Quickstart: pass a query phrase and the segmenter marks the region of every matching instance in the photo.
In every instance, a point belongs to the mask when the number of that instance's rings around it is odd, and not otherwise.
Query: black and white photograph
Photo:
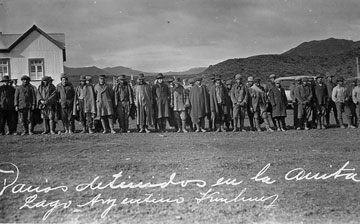
[[[141,223],[158,224],[222,223],[227,224],[360,224],[360,23],[360,0],[0,0],[0,223],[135,224]]]

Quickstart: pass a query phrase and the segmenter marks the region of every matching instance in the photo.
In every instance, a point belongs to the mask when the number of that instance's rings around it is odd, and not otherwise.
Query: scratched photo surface
[[[337,223],[341,224],[360,223],[360,129],[343,129],[333,126],[323,130],[289,130],[285,132],[249,132],[249,119],[245,118],[246,132],[234,132],[178,133],[167,125],[167,133],[138,133],[134,119],[129,121],[131,133],[103,134],[80,134],[81,126],[76,122],[76,134],[41,135],[42,125],[35,126],[35,135],[25,136],[0,135],[0,223],[182,223],[261,223],[311,223],[318,224]],[[35,25],[45,32],[64,36],[66,62],[56,68],[67,73],[74,86],[78,86],[80,73],[84,72],[95,77],[100,74],[118,76],[124,73],[136,77],[142,71],[150,82],[161,71],[169,78],[175,75],[182,79],[203,76],[205,84],[210,84],[211,75],[218,74],[224,79],[233,79],[235,74],[240,73],[245,81],[248,76],[260,77],[264,84],[272,72],[280,76],[325,74],[326,72],[347,78],[356,76],[356,57],[360,55],[360,0],[115,0],[0,0],[0,37],[8,34],[8,42],[0,40],[0,50]],[[293,125],[292,112],[289,108],[286,120],[288,126]],[[64,128],[59,120],[56,130],[61,132]],[[11,57],[0,51],[0,59]],[[331,113],[330,124],[336,124]],[[51,75],[60,80],[60,73]],[[18,124],[18,134],[24,129]],[[15,66],[8,69],[20,70]],[[114,130],[120,130],[117,123]]]

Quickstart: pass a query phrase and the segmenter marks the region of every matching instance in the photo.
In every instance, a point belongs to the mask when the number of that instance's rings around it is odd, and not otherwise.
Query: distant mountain
[[[195,68],[192,68],[186,71],[180,72],[170,72],[172,71],[164,73],[164,75],[191,75],[198,74],[206,70],[208,68],[206,67],[199,67]]]
[[[74,68],[64,66],[64,72],[68,75],[70,80],[73,84],[77,85],[79,82],[80,75],[89,75],[93,77],[94,77],[92,81],[97,82],[97,76],[101,74],[104,74],[109,78],[107,79],[109,83],[115,78],[121,75],[121,74],[125,74],[129,77],[132,73],[136,78],[138,74],[142,73],[146,76],[154,76],[159,73],[145,72],[141,71],[122,66],[111,67],[107,67],[103,69],[101,69],[95,66]],[[183,72],[165,72],[164,75],[169,77],[181,75],[192,75],[197,74],[205,70],[207,68],[203,67],[199,67],[197,68],[193,68]]]
[[[155,75],[155,73],[146,72],[135,70],[132,69],[127,67],[121,66],[117,66],[115,67],[107,67],[103,69],[104,71],[108,72],[108,73],[113,75],[118,76],[122,74],[124,74],[128,75],[132,74],[136,76],[141,73],[143,73],[145,75]]]
[[[288,55],[309,56],[322,56],[342,54],[352,50],[353,48],[357,48],[359,46],[360,42],[355,42],[351,40],[328,38],[330,39],[322,40],[316,40],[308,42],[305,42],[294,48],[282,54],[284,55]]]
[[[92,76],[96,76],[100,74],[110,75],[108,74],[111,74],[106,71],[95,66],[90,66],[92,67],[84,67],[76,68],[64,67],[64,72],[69,75],[73,76],[88,75]]]
[[[328,73],[347,78],[356,76],[356,57],[360,57],[360,42],[356,42],[347,40],[340,40],[332,38],[326,40],[306,42],[280,55],[261,55],[245,58],[230,59],[211,66],[199,75],[204,77],[208,81],[212,75],[217,74],[221,75],[226,79],[232,78],[236,74],[241,73],[244,77],[253,76],[259,77],[265,81],[269,75],[273,73],[279,76],[308,75],[315,75]]]
[[[97,76],[101,74],[103,74],[109,77],[108,80],[109,84],[112,81],[113,77],[114,76],[110,74],[106,71],[95,66],[88,67],[72,68],[64,66],[64,71],[69,77],[69,81],[75,85],[78,85],[80,76],[83,75],[93,76],[93,82],[97,83]]]

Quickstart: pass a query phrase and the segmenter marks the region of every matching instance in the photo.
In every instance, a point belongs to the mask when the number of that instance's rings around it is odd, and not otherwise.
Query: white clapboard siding
[[[44,59],[44,75],[51,76],[54,80],[54,84],[60,83],[60,75],[64,72],[63,59],[63,53],[61,49],[45,37],[35,30],[30,34],[9,53],[5,54],[0,54],[0,57],[10,58],[10,62],[11,78],[13,79],[15,78],[20,79],[24,75],[29,75],[29,59],[35,59],[39,58]],[[31,83],[37,86],[40,84],[40,80],[32,80]]]

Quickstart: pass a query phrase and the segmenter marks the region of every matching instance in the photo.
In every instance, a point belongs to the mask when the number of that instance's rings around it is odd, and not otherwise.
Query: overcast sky
[[[260,54],[276,54],[281,53],[305,41],[325,39],[332,37],[345,39],[360,40],[360,0],[195,0],[36,0],[0,0],[0,31],[4,33],[23,33],[34,24],[38,26],[46,32],[61,32],[66,34],[67,61],[66,65],[72,67],[90,66],[94,65],[101,68],[120,65],[148,72],[182,71],[194,67],[206,67],[220,62],[227,59],[247,57]]]

